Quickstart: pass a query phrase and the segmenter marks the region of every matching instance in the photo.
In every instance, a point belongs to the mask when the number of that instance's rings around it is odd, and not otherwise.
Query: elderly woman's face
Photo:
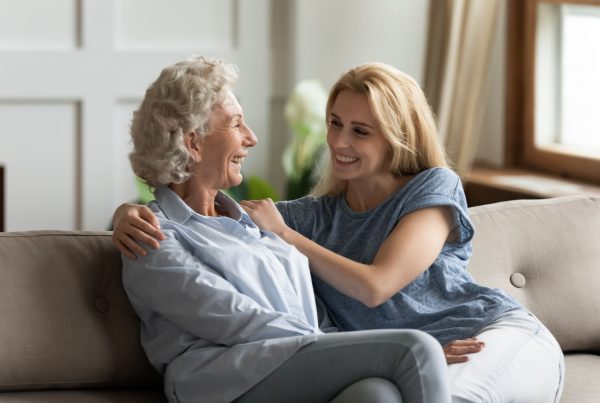
[[[242,109],[234,95],[230,91],[223,102],[215,108],[210,121],[211,132],[201,138],[201,159],[197,173],[203,176],[203,182],[209,184],[218,189],[223,189],[239,185],[242,181],[241,166],[248,153],[248,148],[256,145],[257,139],[254,133],[244,122]]]

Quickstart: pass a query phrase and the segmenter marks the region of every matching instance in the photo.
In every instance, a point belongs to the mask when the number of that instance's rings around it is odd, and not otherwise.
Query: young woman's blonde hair
[[[148,184],[154,187],[171,183],[180,183],[189,178],[190,155],[184,144],[184,135],[194,130],[200,135],[207,135],[210,129],[209,122],[215,106],[221,103],[238,78],[238,70],[236,66],[215,58],[195,57],[174,64],[163,69],[159,77],[150,85],[140,106],[134,114],[130,130],[134,148],[129,157],[133,171]]]
[[[390,146],[389,170],[395,175],[414,174],[433,167],[447,167],[448,163],[443,148],[440,143],[434,116],[422,90],[414,79],[391,66],[381,63],[369,63],[355,67],[344,73],[331,89],[326,108],[326,117],[329,121],[332,108],[340,92],[349,90],[366,96],[379,130]],[[345,190],[346,183],[333,177],[330,167],[330,157],[319,179],[311,194],[315,196],[339,194]]]

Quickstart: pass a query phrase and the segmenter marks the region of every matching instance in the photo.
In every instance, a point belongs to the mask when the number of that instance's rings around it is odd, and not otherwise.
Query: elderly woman
[[[124,257],[123,282],[131,302],[142,322],[142,343],[151,363],[164,377],[165,394],[171,402],[357,402],[449,402],[449,389],[443,352],[436,340],[423,332],[408,330],[383,330],[325,334],[320,331],[307,258],[271,232],[261,231],[239,205],[219,190],[242,182],[241,165],[258,139],[245,122],[243,112],[231,89],[238,76],[235,66],[217,60],[198,58],[166,67],[147,91],[139,110],[135,112],[131,128],[134,150],[130,155],[133,171],[155,189],[156,201],[149,206],[159,220],[164,236],[159,247],[136,259]]]

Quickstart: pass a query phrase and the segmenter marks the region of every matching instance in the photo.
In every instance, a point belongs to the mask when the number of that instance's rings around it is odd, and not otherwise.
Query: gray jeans
[[[447,366],[441,346],[434,338],[423,332],[412,330],[368,330],[364,331],[322,334],[316,342],[304,347],[266,378],[238,399],[237,403],[308,403],[393,403],[397,402],[418,403],[450,403],[450,391]]]

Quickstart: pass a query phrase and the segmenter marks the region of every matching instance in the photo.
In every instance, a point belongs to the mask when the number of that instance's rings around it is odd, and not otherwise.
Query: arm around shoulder
[[[125,203],[118,207],[113,216],[113,232],[112,241],[115,246],[122,254],[131,259],[135,259],[138,256],[145,256],[148,252],[140,243],[144,244],[156,250],[159,246],[159,240],[164,239],[164,235],[160,230],[160,224],[158,219],[148,207],[144,206]]]
[[[148,255],[134,260],[124,258],[123,282],[130,299],[137,310],[157,313],[194,335],[217,344],[232,345],[260,340],[309,334],[318,331],[300,318],[259,305],[251,298],[237,291],[235,287],[213,270],[201,262],[181,245],[176,239],[169,237],[161,243],[160,249],[150,251]]]

